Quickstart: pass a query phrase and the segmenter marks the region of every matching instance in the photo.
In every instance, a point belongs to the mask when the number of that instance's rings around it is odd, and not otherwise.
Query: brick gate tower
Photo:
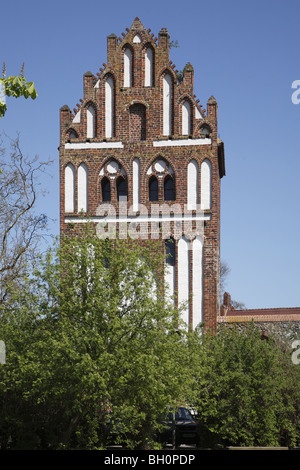
[[[107,37],[107,60],[96,75],[90,72],[83,75],[83,97],[72,113],[66,104],[60,110],[60,225],[61,233],[67,232],[69,224],[80,224],[88,217],[109,234],[109,227],[122,224],[130,227],[138,238],[159,238],[166,254],[166,266],[165,283],[175,302],[189,301],[183,315],[183,320],[193,328],[203,321],[206,328],[214,329],[219,311],[220,253],[220,180],[225,174],[223,142],[217,138],[217,101],[212,97],[207,101],[207,110],[203,109],[193,91],[194,73],[192,65],[187,63],[182,73],[178,73],[169,57],[169,33],[164,27],[155,38],[137,17],[122,38],[112,34]]]

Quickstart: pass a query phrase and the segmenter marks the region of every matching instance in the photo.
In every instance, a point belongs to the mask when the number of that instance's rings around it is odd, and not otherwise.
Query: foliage
[[[171,40],[169,43],[169,47],[172,48],[172,47],[176,48],[180,47],[179,46],[178,40]]]
[[[179,322],[179,311],[165,302],[157,282],[163,275],[163,260],[154,240],[140,246],[128,240],[103,240],[94,236],[94,227],[88,223],[77,233],[75,228],[43,257],[33,271],[22,270],[22,283],[8,282],[8,294],[0,306],[0,337],[6,343],[6,364],[0,367],[0,449],[103,449],[110,443],[121,443],[130,448],[155,448],[161,420],[169,406],[187,403],[198,412],[201,447],[211,447],[217,444],[236,446],[256,446],[299,445],[300,398],[298,389],[300,368],[292,363],[290,353],[271,340],[262,340],[256,327],[252,325],[242,331],[226,327],[213,336],[208,331],[204,336],[201,328],[188,332]]]
[[[6,77],[5,72],[5,65],[4,63],[3,75],[0,79],[0,89],[5,96],[12,96],[18,98],[22,96],[26,99],[30,98],[34,100],[37,96],[37,92],[35,87],[34,82],[27,82],[23,74],[23,66],[21,71],[20,76],[10,76]],[[7,106],[5,101],[0,99],[0,118],[4,116],[7,110]]]
[[[39,177],[49,166],[50,162],[40,162],[38,157],[30,158],[24,156],[21,149],[19,138],[11,139],[1,136],[0,161],[1,172],[0,177],[0,303],[4,300],[7,293],[7,288],[10,282],[20,283],[22,276],[22,270],[26,268],[29,259],[35,258],[37,245],[45,231],[47,224],[47,216],[43,214],[37,214],[35,210],[39,191]]]
[[[283,350],[278,345],[271,341],[262,340],[259,332],[253,324],[242,332],[234,328],[223,330],[214,337],[203,337],[201,349],[197,346],[200,342],[194,339],[194,351],[198,350],[198,360],[196,360],[195,367],[199,364],[196,375],[194,405],[199,414],[200,418],[202,445],[211,446],[218,444],[237,446],[272,446],[287,445],[292,446],[299,445],[299,429],[300,419],[299,408],[300,398],[298,388],[300,373],[299,369],[292,363],[290,354]]]
[[[133,249],[125,240],[101,240],[95,237],[89,223],[85,231],[62,241],[60,246],[47,254],[20,292],[10,294],[10,302],[1,310],[0,337],[5,339],[7,352],[7,364],[0,369],[0,439],[2,448],[32,448],[99,449],[106,445],[106,420],[109,416],[122,432],[119,437],[127,446],[135,448],[153,446],[158,428],[159,419],[168,406],[185,397],[190,375],[188,365],[185,360],[187,345],[183,329],[180,337],[176,332],[178,312],[164,302],[156,283],[156,276],[162,276],[159,250],[153,257],[153,246]]]

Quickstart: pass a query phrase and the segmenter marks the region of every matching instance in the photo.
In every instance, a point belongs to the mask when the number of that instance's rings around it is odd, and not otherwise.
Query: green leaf
[[[10,76],[6,78],[0,78],[0,80],[4,86],[6,96],[12,96],[18,98],[22,96],[27,100],[30,96],[34,100],[38,96],[33,82],[26,82],[25,77],[14,76]],[[4,116],[4,115],[7,110],[7,106],[1,103],[0,108],[0,118]]]

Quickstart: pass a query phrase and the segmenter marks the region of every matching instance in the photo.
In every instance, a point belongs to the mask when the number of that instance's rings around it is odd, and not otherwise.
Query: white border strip
[[[125,145],[121,142],[83,142],[79,143],[65,143],[65,149],[69,149],[73,150],[80,149],[78,150],[85,149],[115,149],[119,148],[123,149]],[[153,141],[153,147],[169,147],[188,146],[207,145],[211,145],[211,138],[202,138],[200,139],[188,139]]]
[[[124,148],[124,146],[122,142],[98,142],[100,143],[94,142],[85,142],[83,143],[66,143],[65,145],[65,149],[74,149],[72,150],[81,149],[101,149],[120,148]]]
[[[189,139],[171,140],[153,141],[153,146],[156,147],[167,147],[186,146],[207,145],[211,145],[211,139],[209,138],[203,138],[199,139]]]

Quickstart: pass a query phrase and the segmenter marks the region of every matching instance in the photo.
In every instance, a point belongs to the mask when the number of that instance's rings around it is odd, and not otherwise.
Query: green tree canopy
[[[133,249],[127,241],[97,239],[88,227],[84,233],[63,240],[60,247],[43,259],[20,292],[12,291],[9,303],[1,310],[0,335],[6,342],[6,365],[0,368],[0,431],[1,447],[22,448],[76,448],[91,449],[105,446],[105,423],[108,415],[113,415],[115,422],[122,423],[123,436],[128,446],[145,448],[155,439],[159,418],[169,406],[185,398],[190,374],[184,328],[178,336],[178,313],[172,306],[166,305],[155,280],[162,275],[159,249],[153,257],[153,246]]]
[[[212,446],[218,444],[237,446],[274,446],[287,445],[292,446],[299,445],[300,439],[299,431],[300,417],[300,398],[299,389],[300,369],[292,363],[291,352],[282,347],[273,340],[262,340],[259,330],[253,323],[241,331],[237,328],[226,328],[213,337],[205,336],[202,340],[202,345],[199,349],[199,339],[194,342],[193,349],[194,353],[195,389],[194,405],[200,416],[202,444]]]

